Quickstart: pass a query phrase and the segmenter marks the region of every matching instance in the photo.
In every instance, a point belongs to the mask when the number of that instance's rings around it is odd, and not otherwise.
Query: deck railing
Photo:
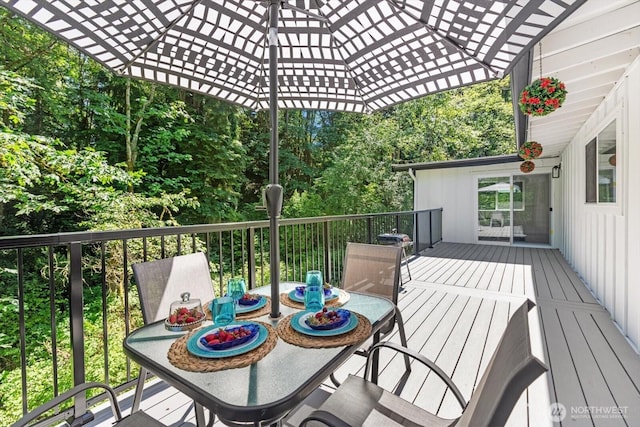
[[[240,275],[246,278],[250,289],[269,282],[269,221],[248,222],[112,231],[63,233],[47,235],[0,237],[0,309],[3,316],[0,328],[0,368],[4,380],[19,382],[22,397],[18,407],[6,408],[6,420],[0,415],[0,425],[9,424],[31,408],[77,384],[88,380],[103,381],[121,389],[131,385],[136,371],[122,352],[121,340],[132,330],[141,325],[139,306],[130,268],[132,263],[199,251],[207,253],[216,293],[222,293],[227,278]],[[307,270],[322,269],[326,280],[336,284],[340,282],[345,247],[347,242],[375,243],[377,235],[395,230],[413,237],[413,252],[417,253],[442,239],[442,208],[432,210],[280,220],[281,281],[303,281]]]

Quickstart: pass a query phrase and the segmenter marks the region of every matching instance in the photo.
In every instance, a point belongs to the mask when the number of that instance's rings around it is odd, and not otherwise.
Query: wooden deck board
[[[475,246],[470,252],[466,258],[456,263],[456,269],[449,269],[448,273],[442,283],[448,285],[457,285],[464,286],[466,282],[462,277],[473,273],[479,264],[477,261],[482,255],[483,251]]]
[[[566,262],[558,250],[552,250],[551,252],[557,263],[559,274],[562,273],[562,279],[561,283],[565,284],[565,286],[571,286],[579,297],[580,301],[588,303],[598,304],[594,297],[577,275]]]
[[[584,331],[578,324],[577,317],[585,314],[573,312],[566,310],[556,310],[569,350],[571,354],[576,376],[579,380],[583,391],[585,401],[588,407],[595,406],[609,407],[617,406],[609,389],[606,381],[598,367],[598,361],[594,358],[593,354],[590,350],[590,345],[583,335]],[[608,425],[624,425],[623,419],[610,419]],[[591,422],[591,417],[586,414],[577,414],[583,415]],[[586,323],[582,326],[588,328],[594,326]],[[559,395],[559,401],[561,402],[565,399]],[[587,331],[592,333],[595,331]]]
[[[553,387],[551,401],[562,403],[566,408],[586,406],[581,384],[576,372],[572,356],[566,341],[566,336],[563,330],[555,310],[552,308],[541,307],[540,309],[546,341],[546,347],[550,350],[547,356],[547,363],[552,373],[553,379]],[[592,425],[590,422],[586,424],[586,420],[582,421],[579,425]]]
[[[410,346],[438,363],[454,380],[468,399],[485,370],[511,314],[527,296],[538,305],[529,315],[533,351],[550,367],[550,371],[534,382],[519,400],[508,422],[508,426],[595,426],[640,425],[640,358],[617,329],[606,310],[601,307],[557,250],[508,246],[441,243],[410,260],[411,282],[403,267],[404,289],[398,297]],[[455,418],[460,412],[457,402],[436,376],[415,364],[410,378],[402,390],[402,397],[442,416]],[[169,426],[192,426],[195,421],[191,400],[165,384],[163,390],[145,395],[142,408]],[[380,385],[394,388],[404,370],[403,359],[388,352],[382,352]],[[364,358],[355,355],[335,372],[339,379],[350,373],[362,375]],[[550,403],[562,403],[568,414],[562,423],[551,423]],[[94,426],[107,426],[109,415],[105,414]],[[386,338],[399,342],[397,329]],[[328,381],[323,396],[331,391]],[[624,413],[615,416],[609,413],[617,410]],[[130,403],[130,397],[124,400],[125,409]]]
[[[627,419],[640,420],[640,390],[637,383],[640,378],[640,360],[627,352],[620,351],[617,355],[613,351],[609,338],[615,335],[616,330],[612,330],[611,323],[605,312],[582,312],[576,314],[576,320],[588,347],[588,351],[596,366],[591,372],[601,376],[607,390],[611,395],[610,407],[616,407],[627,408]],[[599,401],[588,396],[588,400],[600,405]],[[626,366],[621,361],[626,360]]]
[[[480,360],[478,357],[478,351],[484,352],[484,348],[495,308],[496,302],[487,300],[481,300],[477,302],[477,308],[473,322],[466,337],[466,341],[456,361],[456,365],[451,378],[458,387],[468,401],[479,379]],[[451,392],[447,390],[440,409],[440,416],[447,417],[454,417],[460,414],[460,409],[459,404]],[[473,331],[479,331],[476,333],[470,333]]]

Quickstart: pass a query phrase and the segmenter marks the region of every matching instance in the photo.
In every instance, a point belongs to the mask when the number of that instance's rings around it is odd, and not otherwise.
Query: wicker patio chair
[[[12,425],[12,427],[20,427],[27,426],[34,423],[44,414],[61,405],[65,402],[90,389],[99,388],[104,389],[110,402],[115,421],[114,426],[125,427],[164,427],[164,424],[161,423],[142,411],[135,412],[128,416],[123,418],[119,404],[114,390],[102,383],[88,382],[79,385],[32,410]]]
[[[179,300],[182,293],[189,292],[191,299],[200,299],[203,304],[214,299],[213,285],[211,279],[208,261],[205,254],[201,252],[157,260],[133,264],[132,267],[141,305],[144,323],[148,324],[166,318],[169,314],[170,306],[173,301]],[[133,412],[137,411],[141,402],[144,385],[148,371],[141,366],[132,407]],[[194,402],[197,418],[204,417],[203,408],[198,404]]]
[[[528,322],[528,311],[534,304],[527,300],[514,314],[510,320],[497,348],[468,403],[451,379],[434,363],[422,355],[397,344],[389,342],[382,342],[372,347],[369,353],[364,378],[351,375],[319,408],[302,421],[301,426],[326,425],[336,427],[382,425],[427,426],[501,426],[505,424],[522,392],[539,376],[548,369],[542,362],[532,355],[531,351]],[[371,356],[382,348],[389,348],[411,357],[428,367],[446,383],[462,407],[462,415],[457,419],[445,419],[438,417],[367,380],[367,377],[371,371]]]

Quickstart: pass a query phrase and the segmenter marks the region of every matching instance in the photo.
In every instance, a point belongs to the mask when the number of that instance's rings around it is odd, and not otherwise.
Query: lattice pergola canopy
[[[515,60],[584,0],[505,1],[333,0],[298,0],[281,3],[278,25],[278,108],[341,110],[359,112],[375,111],[420,96],[501,77],[511,69]],[[269,72],[268,1],[240,0],[46,0],[0,0],[5,5],[65,40],[119,74],[169,84],[222,99],[256,110],[269,108]]]

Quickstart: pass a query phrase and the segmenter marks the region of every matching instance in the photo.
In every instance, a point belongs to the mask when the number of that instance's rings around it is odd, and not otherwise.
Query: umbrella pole
[[[279,0],[271,0],[269,8],[269,103],[271,130],[269,167],[270,183],[267,187],[266,193],[267,207],[270,220],[269,232],[270,250],[271,311],[270,316],[274,318],[280,317],[279,302],[280,260],[279,241],[279,229],[278,220],[280,216],[282,205],[282,188],[279,184],[278,159],[279,142],[278,137],[278,96],[277,92],[278,18]]]

